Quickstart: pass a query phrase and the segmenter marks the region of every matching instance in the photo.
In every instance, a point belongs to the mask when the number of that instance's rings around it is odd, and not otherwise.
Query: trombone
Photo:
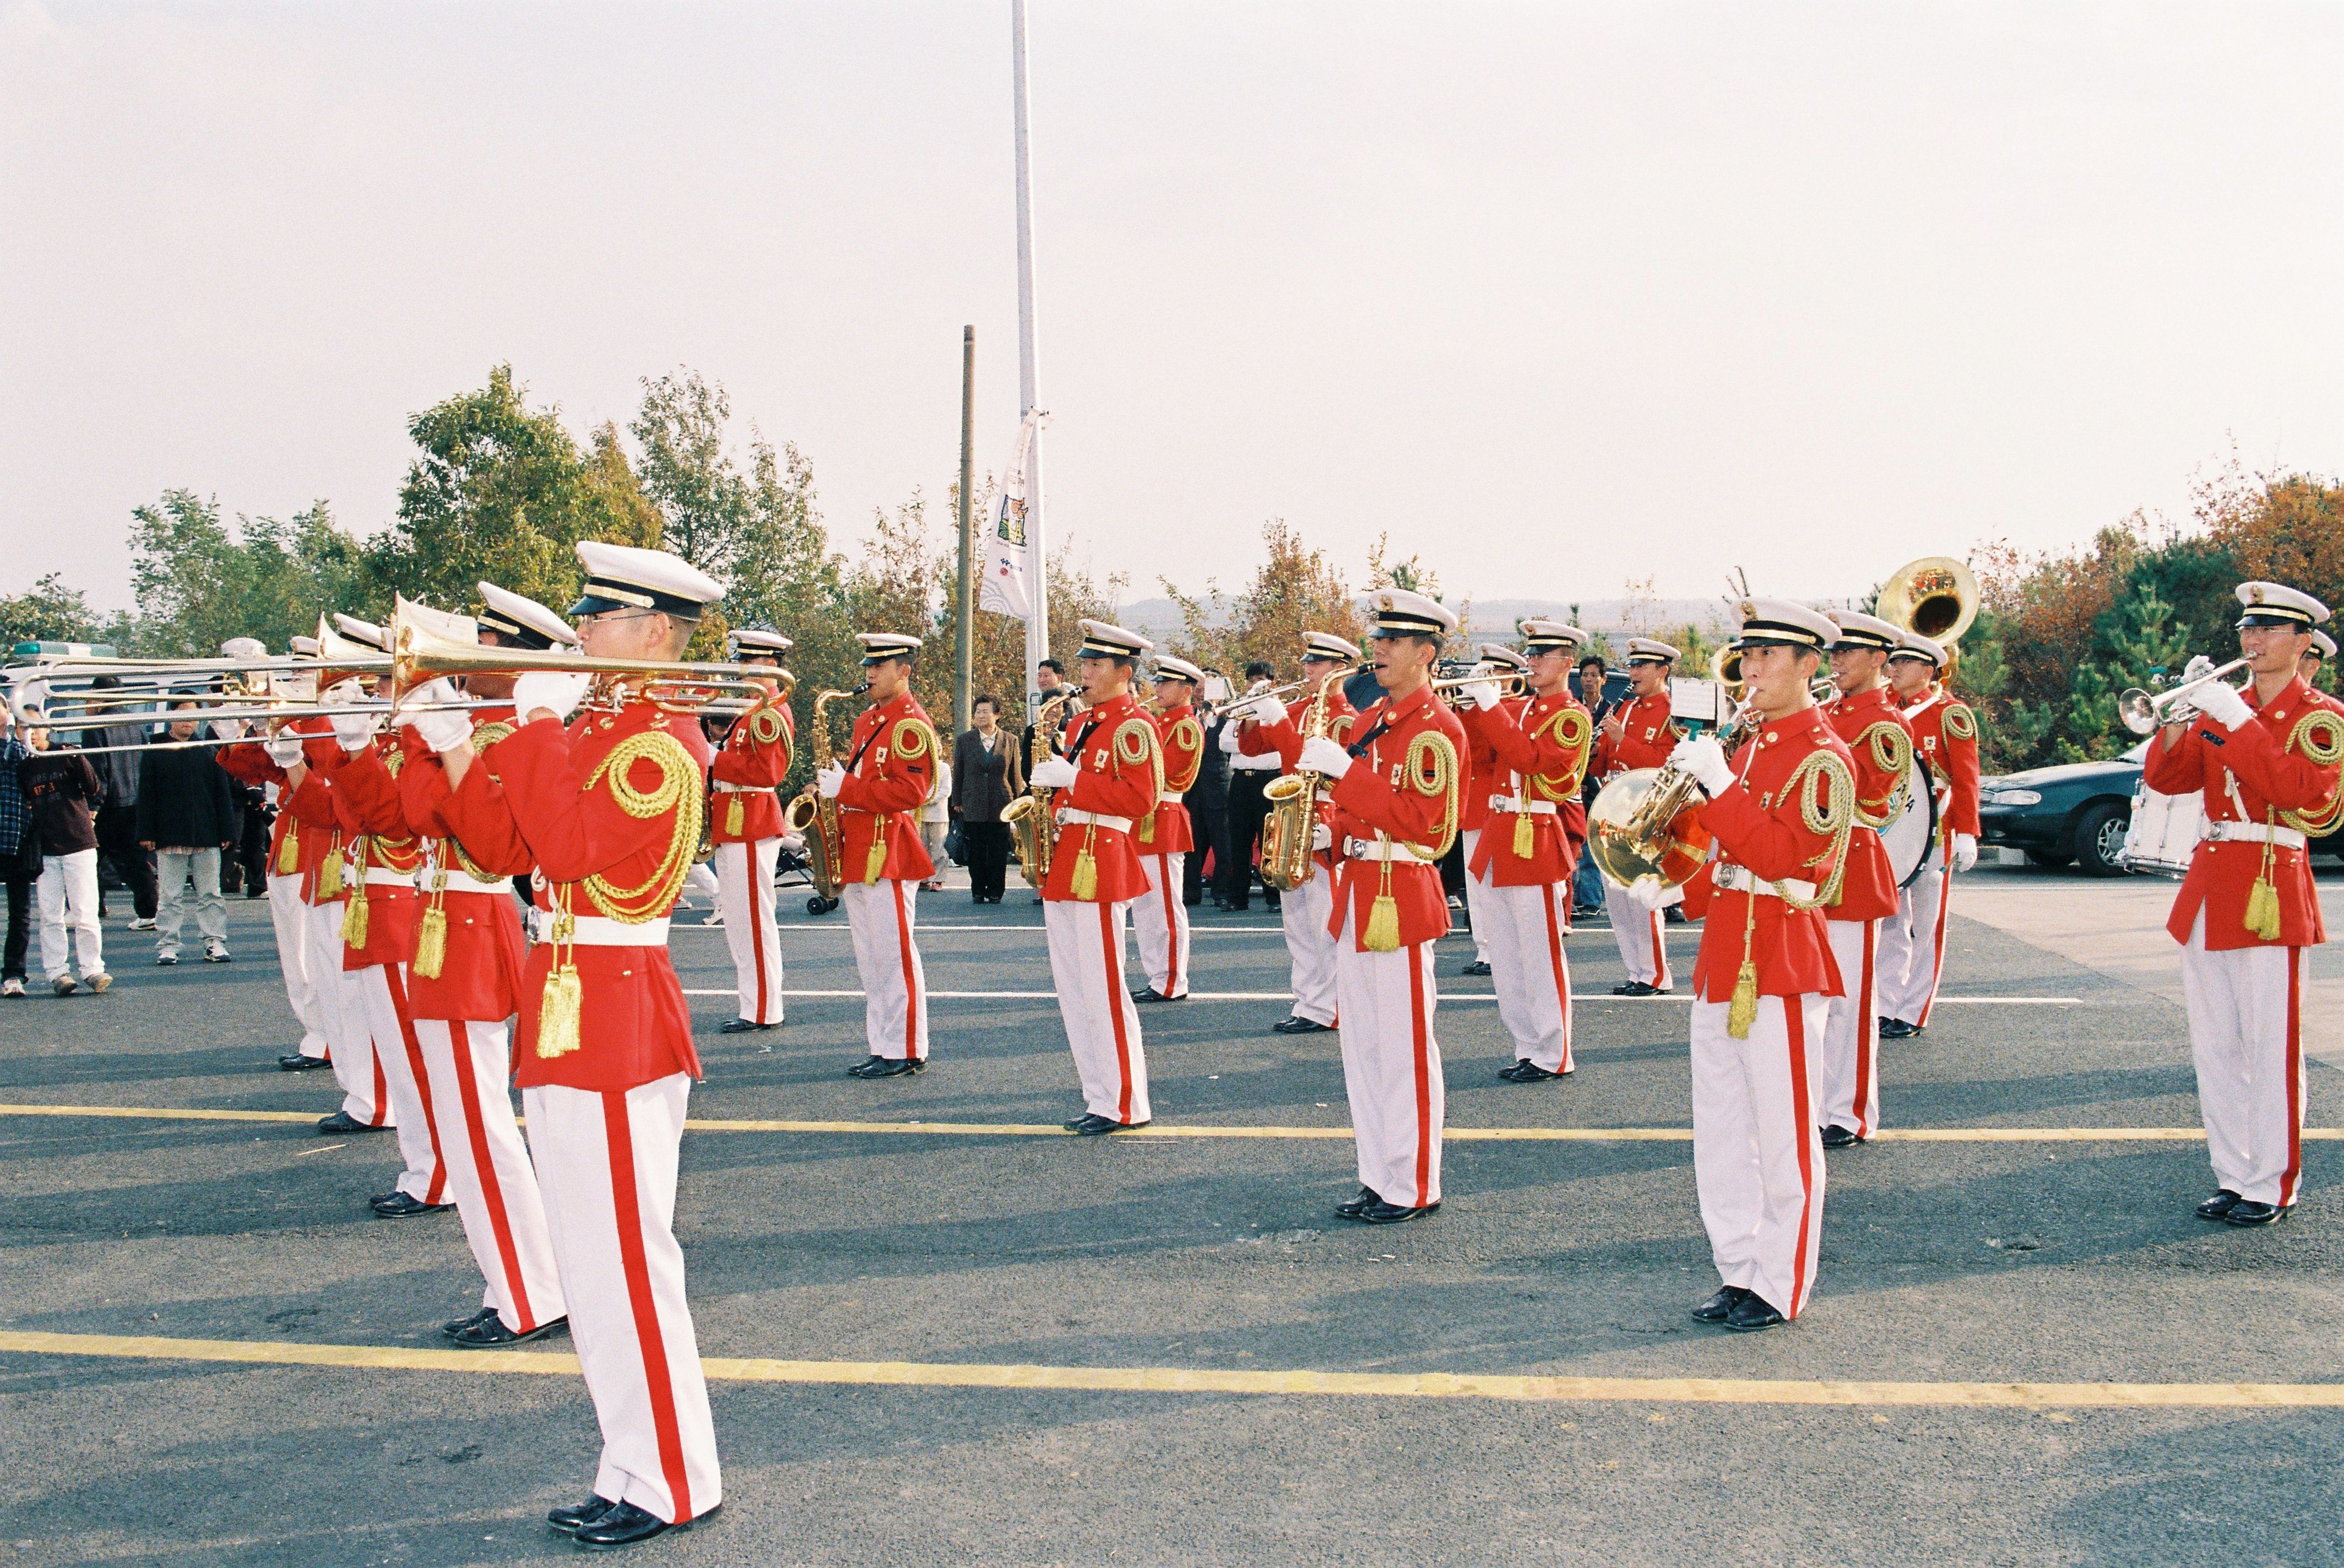
[[[797,679],[788,669],[763,664],[610,659],[558,651],[480,646],[429,629],[404,598],[398,600],[388,632],[393,650],[389,662],[394,689],[401,695],[440,676],[522,674],[540,672],[581,673],[596,677],[587,704],[615,707],[621,688],[631,687],[668,713],[735,717],[769,700],[768,681],[778,686],[771,700],[786,704],[793,693]]]
[[[2130,732],[2146,737],[2166,725],[2187,723],[2200,712],[2192,694],[2246,668],[2250,661],[2242,656],[2198,677],[2154,694],[2143,688],[2128,688],[2117,699],[2117,715]]]

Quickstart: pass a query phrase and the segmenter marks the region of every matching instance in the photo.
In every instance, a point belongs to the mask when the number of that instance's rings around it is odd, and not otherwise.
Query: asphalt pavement
[[[1884,1047],[1884,1139],[1830,1158],[1819,1287],[1798,1324],[1746,1337],[1694,1325],[1685,1310],[1714,1286],[1692,1191],[1683,1000],[1612,998],[1622,970],[1608,932],[1572,935],[1579,1072],[1546,1086],[1498,1081],[1511,1055],[1462,934],[1439,946],[1450,1125],[1443,1209],[1420,1224],[1366,1229],[1330,1215],[1356,1186],[1335,1037],[1276,1037],[1286,958],[1274,915],[1198,913],[1194,971],[1200,999],[1142,1010],[1158,1128],[1102,1140],[929,1128],[1050,1127],[1080,1109],[1030,895],[975,909],[963,893],[923,895],[921,944],[935,999],[931,1070],[874,1084],[843,1076],[864,1054],[858,997],[793,994],[784,1029],[726,1037],[731,972],[722,933],[680,925],[672,938],[707,1067],[694,1118],[768,1125],[688,1132],[677,1215],[724,1467],[725,1507],[707,1524],[637,1550],[637,1560],[694,1563],[2310,1563],[2339,1561],[2339,1143],[2308,1143],[2305,1199],[2286,1224],[2255,1232],[2197,1222],[2189,1208],[2210,1189],[2179,1006],[2042,927],[2041,897],[2073,902],[2064,932],[2090,932],[2108,884],[2030,881],[2030,939],[1955,911],[1943,1004],[1925,1036]],[[145,940],[109,922],[110,995],[0,1004],[0,1450],[11,1483],[0,1563],[443,1563],[569,1558],[542,1513],[585,1495],[597,1445],[591,1410],[556,1340],[445,1369],[438,1325],[480,1300],[455,1215],[379,1220],[364,1206],[392,1173],[387,1137],[320,1138],[304,1119],[333,1108],[329,1076],[276,1070],[293,1032],[261,905],[232,905],[233,966],[154,968]],[[783,896],[786,986],[816,994],[856,987],[843,912],[813,919]],[[279,1113],[259,1120],[26,1114],[28,1106]],[[2339,1122],[2339,1069],[2314,1063],[2309,1122]],[[1669,927],[1672,962],[1687,985],[1699,927]]]

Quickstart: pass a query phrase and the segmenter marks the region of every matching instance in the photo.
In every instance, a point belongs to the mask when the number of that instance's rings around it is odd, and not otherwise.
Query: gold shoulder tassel
[[[1400,946],[1399,924],[1396,900],[1392,894],[1392,862],[1387,857],[1383,863],[1377,894],[1371,904],[1369,916],[1362,938],[1362,947],[1370,952],[1396,952]]]
[[[1531,858],[1534,851],[1534,830],[1532,815],[1526,810],[1516,812],[1512,845],[1512,852],[1515,858],[1527,861]]]
[[[1137,835],[1140,842],[1153,844],[1156,834],[1156,814],[1152,809],[1147,816],[1143,819]]]
[[[362,837],[357,843],[359,865],[357,881],[351,888],[341,927],[342,939],[349,947],[362,949],[367,946],[370,926],[369,907],[365,877],[368,841]],[[339,861],[334,861],[339,881]]]
[[[1097,874],[1092,846],[1096,830],[1096,824],[1092,824],[1087,831],[1070,874],[1069,892],[1073,899],[1086,902],[1096,901],[1097,895]]]
[[[862,881],[867,885],[874,885],[882,876],[887,857],[885,830],[889,818],[874,819],[872,840]]]
[[[2276,845],[2267,838],[2257,877],[2248,896],[2243,923],[2248,933],[2266,942],[2278,940],[2282,929],[2279,904],[2272,876],[2275,866]]]
[[[298,838],[298,826],[288,825],[280,844],[275,873],[279,875],[290,875],[298,873],[299,849]]]
[[[569,945],[569,958],[563,958],[563,948],[574,933],[574,920],[570,906],[571,890],[565,885],[556,892],[558,905],[552,925],[553,960],[541,996],[536,1041],[537,1055],[541,1058],[552,1058],[576,1051],[581,1046],[580,1026],[582,1008],[582,986],[574,962],[575,944]]]
[[[444,908],[445,870],[434,867],[430,898],[419,919],[415,953],[409,966],[414,976],[436,980],[443,973],[447,945],[447,922]]]
[[[318,895],[322,901],[341,895],[345,885],[341,861],[339,838],[338,834],[328,845],[328,852],[319,865],[317,885]]]
[[[1730,1037],[1738,1040],[1749,1039],[1758,1011],[1758,979],[1753,957],[1756,894],[1747,895],[1748,905],[1745,920],[1744,955],[1739,968],[1727,1017],[1727,1029]]]
[[[732,835],[739,835],[744,830],[745,815],[745,804],[743,796],[736,792],[729,794],[726,821],[726,831]]]

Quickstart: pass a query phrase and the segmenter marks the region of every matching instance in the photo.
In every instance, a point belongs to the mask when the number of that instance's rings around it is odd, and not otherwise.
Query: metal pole
[[[972,723],[973,625],[975,610],[975,573],[973,497],[974,381],[975,347],[974,325],[968,325],[964,331],[963,387],[958,497],[959,555],[957,625],[955,629],[955,733],[965,733]]]
[[[1021,420],[1039,405],[1031,206],[1026,0],[1012,0],[1016,246],[1017,249]],[[1026,630],[1026,675],[1030,691],[1040,661],[1049,656],[1047,551],[1044,517],[1040,431],[1032,440],[1026,475],[1029,612]]]

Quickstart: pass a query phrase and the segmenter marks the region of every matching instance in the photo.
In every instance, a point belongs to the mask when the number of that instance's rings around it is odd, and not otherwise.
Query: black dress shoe
[[[1755,1293],[1744,1291],[1742,1300],[1735,1304],[1725,1319],[1726,1327],[1737,1330],[1753,1330],[1768,1329],[1780,1325],[1787,1320],[1780,1311]]]
[[[393,1192],[375,1201],[370,1207],[378,1216],[388,1218],[407,1218],[446,1211],[454,1208],[451,1202],[427,1203],[403,1192]]]
[[[1490,963],[1485,959],[1476,959],[1464,966],[1460,970],[1460,975],[1471,976],[1489,976],[1492,972]]]
[[[443,1335],[452,1338],[460,1331],[497,1317],[497,1310],[492,1307],[484,1306],[470,1317],[447,1321],[440,1326]]]
[[[1723,1286],[1710,1297],[1691,1310],[1691,1316],[1698,1321],[1723,1323],[1728,1320],[1732,1310],[1752,1293],[1741,1287]]]
[[[567,1329],[566,1316],[546,1321],[525,1332],[515,1331],[504,1323],[500,1317],[492,1311],[484,1320],[470,1325],[449,1336],[456,1344],[468,1348],[490,1348],[524,1343]]]
[[[1626,996],[1645,996],[1656,994],[1656,987],[1648,982],[1639,981],[1630,981],[1612,988],[1612,995]]]
[[[1328,1032],[1334,1027],[1296,1014],[1272,1026],[1272,1032],[1282,1035],[1299,1035],[1318,1032]]]
[[[692,1520],[681,1521],[672,1525],[631,1504],[621,1502],[612,1506],[605,1514],[572,1533],[572,1538],[580,1547],[593,1550],[624,1547],[642,1542],[671,1530],[685,1530],[715,1515],[720,1510],[712,1507]]]
[[[1908,1039],[1919,1032],[1915,1026],[1900,1019],[1886,1018],[1879,1021],[1877,1028],[1878,1037],[1883,1039]]]
[[[1187,999],[1186,993],[1177,997],[1168,996],[1159,992],[1151,986],[1134,993],[1132,998],[1135,1003],[1143,1005]]]
[[[1557,1079],[1568,1075],[1547,1069],[1526,1058],[1518,1060],[1509,1067],[1500,1070],[1497,1076],[1502,1080],[1521,1084],[1535,1083]]]
[[[760,1023],[736,1017],[721,1024],[719,1032],[724,1034],[734,1034],[766,1031],[779,1027],[778,1023]]]
[[[2273,1224],[2283,1219],[2288,1211],[2286,1208],[2240,1199],[2223,1218],[2225,1222],[2232,1226],[2246,1227]]]
[[[1825,1149],[1841,1149],[1864,1141],[1857,1133],[1851,1129],[1835,1125],[1829,1125],[1821,1129],[1821,1141]]]
[[[612,1500],[593,1494],[584,1502],[576,1506],[553,1510],[546,1516],[549,1526],[557,1532],[565,1534],[572,1534],[586,1524],[598,1521],[618,1504]]]
[[[854,1075],[868,1080],[912,1075],[924,1071],[927,1065],[925,1058],[909,1058],[896,1059],[874,1057]]]
[[[1337,1217],[1351,1220],[1359,1220],[1367,1209],[1381,1202],[1380,1197],[1372,1189],[1364,1186],[1355,1198],[1337,1206],[1334,1210]]]
[[[357,1134],[387,1129],[355,1120],[346,1111],[338,1110],[320,1119],[317,1126],[318,1132],[322,1135]]]
[[[1359,1218],[1363,1222],[1372,1225],[1384,1225],[1408,1222],[1437,1211],[1440,1205],[1437,1202],[1419,1207],[1400,1206],[1379,1200],[1362,1210]]]
[[[309,1057],[298,1051],[278,1057],[278,1064],[281,1070],[297,1072],[328,1067],[330,1063],[325,1058]]]
[[[2225,1188],[2195,1208],[2197,1218],[2211,1221],[2223,1220],[2242,1200],[2238,1194]]]
[[[1147,1121],[1127,1124],[1111,1118],[1088,1113],[1062,1124],[1065,1130],[1081,1136],[1096,1136],[1143,1128],[1149,1125]]]
[[[846,1075],[864,1078],[874,1075],[875,1070],[886,1065],[886,1058],[874,1055],[846,1069]]]

